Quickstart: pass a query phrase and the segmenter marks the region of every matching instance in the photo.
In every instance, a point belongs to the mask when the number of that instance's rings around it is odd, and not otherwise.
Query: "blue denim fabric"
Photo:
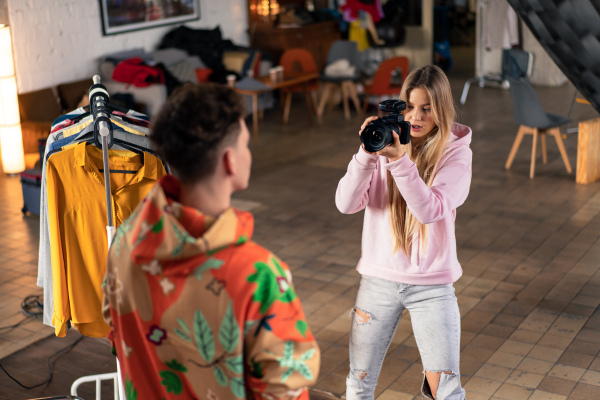
[[[424,370],[432,372],[452,371],[452,374],[442,373],[436,396],[436,400],[465,400],[465,390],[461,387],[459,367],[460,343],[460,315],[453,285],[409,285],[363,275],[358,292],[353,314],[350,339],[350,372],[347,378],[346,400],[374,399],[375,388],[384,358],[402,315],[402,310],[407,309],[410,313],[414,335],[419,349]],[[426,398],[432,398],[426,379],[421,390]]]

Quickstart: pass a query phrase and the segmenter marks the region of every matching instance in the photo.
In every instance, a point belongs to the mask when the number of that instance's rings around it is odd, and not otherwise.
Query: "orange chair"
[[[365,86],[364,91],[366,94],[362,109],[363,117],[366,113],[367,107],[371,96],[378,96],[378,104],[381,100],[381,97],[393,95],[399,96],[402,85],[409,71],[409,61],[407,57],[400,56],[402,57],[392,57],[382,62],[374,75],[371,85]],[[392,74],[397,69],[401,69],[402,79],[400,86],[392,83]],[[381,111],[378,110],[378,116],[381,116]]]
[[[285,50],[280,59],[280,65],[283,66],[286,77],[307,73],[318,72],[317,66],[313,55],[307,50],[300,48]],[[313,119],[313,113],[316,113],[317,107],[317,91],[320,85],[316,79],[307,83],[281,88],[282,99],[285,94],[283,122],[287,124],[289,117],[289,113],[291,105],[292,93],[298,93],[303,92],[305,95],[307,107],[311,123]]]

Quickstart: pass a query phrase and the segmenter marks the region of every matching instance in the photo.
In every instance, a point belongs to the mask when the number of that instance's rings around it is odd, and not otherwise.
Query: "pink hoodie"
[[[456,210],[467,198],[471,180],[472,151],[469,147],[471,140],[471,128],[454,122],[444,153],[435,168],[432,186],[428,187],[419,176],[416,166],[406,154],[395,162],[388,162],[386,157],[368,154],[361,147],[349,164],[346,175],[340,180],[336,194],[336,206],[342,213],[353,214],[365,208],[362,242],[362,256],[356,268],[362,274],[407,284],[432,285],[454,283],[463,273],[457,258],[454,220],[456,216]],[[411,213],[423,224],[428,224],[427,242],[424,251],[420,244],[419,233],[414,236],[410,259],[401,249],[393,254],[393,236],[387,202],[387,173],[389,169]]]

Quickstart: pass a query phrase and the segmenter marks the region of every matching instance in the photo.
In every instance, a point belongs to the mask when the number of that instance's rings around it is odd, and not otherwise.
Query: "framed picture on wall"
[[[176,24],[199,19],[200,17],[199,0],[100,0],[101,19],[103,35],[111,35],[143,29],[172,24]]]

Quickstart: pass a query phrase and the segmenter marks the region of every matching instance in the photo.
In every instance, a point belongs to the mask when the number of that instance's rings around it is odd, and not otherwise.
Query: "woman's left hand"
[[[385,147],[381,150],[373,154],[387,157],[391,163],[397,160],[402,157],[405,153],[403,146],[400,143],[399,136],[397,132],[393,131],[393,142],[389,145]]]

